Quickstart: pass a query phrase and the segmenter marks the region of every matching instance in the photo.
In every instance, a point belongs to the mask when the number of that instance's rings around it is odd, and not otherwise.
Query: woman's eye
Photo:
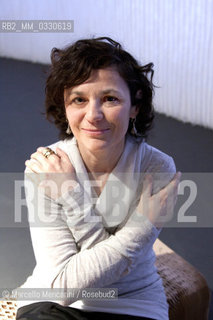
[[[85,100],[84,99],[80,97],[77,97],[72,100],[72,101],[77,104],[82,104]]]
[[[118,102],[118,98],[111,96],[107,96],[107,98],[106,96],[104,100],[108,102]]]

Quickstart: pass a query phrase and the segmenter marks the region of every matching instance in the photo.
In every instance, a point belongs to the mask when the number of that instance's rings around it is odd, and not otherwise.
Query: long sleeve
[[[35,187],[34,197],[32,197],[30,192],[26,192],[26,196],[28,207],[31,236],[36,262],[36,266],[32,276],[26,283],[25,287],[32,287],[63,288],[65,291],[70,288],[87,288],[104,287],[112,285],[131,272],[136,266],[139,260],[141,262],[151,248],[160,231],[155,228],[148,219],[142,216],[139,217],[134,206],[130,213],[131,218],[124,222],[117,230],[114,234],[110,234],[104,226],[101,219],[105,212],[97,212],[91,203],[90,199],[80,184],[65,195],[58,201],[54,201],[42,194]],[[67,305],[75,301],[75,299],[67,299],[60,303]],[[128,149],[128,154],[135,154],[131,153]],[[135,161],[136,164],[141,161]],[[127,204],[131,207],[131,203]]]
[[[63,206],[68,225],[76,242],[81,250],[88,249],[92,247],[95,244],[104,240],[108,239],[110,235],[103,226],[102,221],[102,215],[97,216],[94,208],[90,204],[90,200],[86,192],[79,186],[77,193],[74,192],[60,199],[59,201]],[[157,156],[153,155],[152,164],[145,171],[154,173],[154,180],[153,193],[155,193],[165,186],[172,178],[176,170],[174,162],[172,158],[167,156],[166,161],[162,154],[158,152]],[[116,232],[117,240],[122,236],[126,237],[126,231],[126,227],[133,227],[134,232],[136,231],[135,226],[140,228],[139,232],[140,234],[141,228],[152,227],[148,220],[138,214],[134,208],[130,213],[131,217],[121,225],[125,228],[122,232]],[[143,253],[153,245],[155,238],[152,238],[153,242],[149,240],[143,243]],[[125,243],[122,242],[119,251],[125,255],[123,256],[128,256],[127,251],[125,251],[125,246],[121,246]],[[112,240],[108,240],[108,244],[118,248]],[[139,185],[139,196],[142,189],[142,185]],[[98,220],[95,224],[94,220]],[[137,225],[140,221],[141,225]],[[122,228],[119,225],[119,230]],[[136,194],[134,198],[137,198]]]
[[[30,227],[33,247],[37,265],[34,274],[40,274],[40,279],[44,286],[55,288],[88,288],[108,286],[117,281],[134,267],[134,262],[138,254],[142,252],[151,238],[155,239],[158,234],[157,230],[147,220],[143,228],[138,227],[133,229],[128,227],[120,229],[115,235],[110,235],[105,229],[100,222],[92,223],[87,222],[83,225],[85,234],[97,230],[94,234],[94,238],[89,237],[90,245],[98,240],[99,242],[89,249],[79,250],[69,226],[71,220],[66,221],[62,208],[62,204],[56,203],[38,192],[38,197],[31,198],[27,191],[26,196],[28,202]],[[75,211],[75,204],[79,194],[73,191],[73,197],[69,196],[69,203],[68,206],[73,208],[72,213],[82,215],[82,210]],[[86,217],[88,213],[92,215],[90,206],[86,204],[83,214]],[[40,219],[34,219],[37,211]],[[64,305],[72,302],[70,301],[63,301]],[[40,218],[47,217],[45,221]],[[79,216],[78,217],[76,221],[80,221]],[[70,199],[73,199],[71,204]],[[75,231],[77,229],[75,224]]]
[[[102,220],[102,216],[98,215],[97,214],[90,202],[86,192],[79,185],[80,192],[76,193],[74,190],[59,200],[60,203],[63,207],[66,218],[66,222],[77,244],[78,244],[82,251],[90,249],[95,245],[101,242],[101,245],[104,245],[118,251],[122,255],[130,261],[126,272],[128,272],[132,269],[136,259],[140,253],[145,254],[151,243],[152,245],[158,234],[158,230],[143,216],[137,213],[136,208],[129,218],[118,231],[110,235],[103,226]]]

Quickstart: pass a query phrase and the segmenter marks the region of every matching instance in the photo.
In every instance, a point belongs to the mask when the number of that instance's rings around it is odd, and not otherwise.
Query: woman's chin
[[[104,140],[98,139],[90,139],[90,141],[87,140],[87,143],[85,140],[85,142],[83,146],[83,147],[85,151],[87,150],[93,153],[96,152],[97,152],[101,151],[106,150],[108,149],[110,152],[110,146],[108,142]]]

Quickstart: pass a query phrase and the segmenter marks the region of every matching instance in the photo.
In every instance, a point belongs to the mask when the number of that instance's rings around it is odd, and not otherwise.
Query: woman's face
[[[130,117],[135,117],[137,113],[136,108],[131,105],[129,88],[126,83],[116,70],[114,67],[108,67],[110,68],[94,70],[89,78],[84,83],[68,89],[65,89],[64,94],[66,113],[67,118],[72,131],[78,143],[79,149],[84,152],[88,151],[94,153],[100,151],[119,152],[124,145],[125,137],[128,127]]]

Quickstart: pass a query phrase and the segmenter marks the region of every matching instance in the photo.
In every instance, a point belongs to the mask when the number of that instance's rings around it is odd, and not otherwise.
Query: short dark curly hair
[[[141,66],[127,51],[123,50],[121,45],[117,42],[108,37],[95,38],[79,40],[63,49],[53,48],[51,52],[51,65],[47,79],[45,90],[46,96],[45,100],[46,114],[46,118],[54,123],[60,131],[59,135],[61,139],[73,137],[72,133],[68,135],[66,132],[67,126],[67,122],[65,113],[64,96],[64,89],[73,87],[81,84],[87,80],[93,70],[102,69],[113,66],[116,67],[119,74],[127,84],[130,91],[131,104],[136,106],[139,111],[135,123],[136,131],[143,137],[147,137],[147,133],[152,126],[154,115],[153,101],[154,87],[152,80],[154,72],[152,63]],[[127,131],[131,134],[132,126],[131,120]],[[141,94],[137,95],[138,89]]]

